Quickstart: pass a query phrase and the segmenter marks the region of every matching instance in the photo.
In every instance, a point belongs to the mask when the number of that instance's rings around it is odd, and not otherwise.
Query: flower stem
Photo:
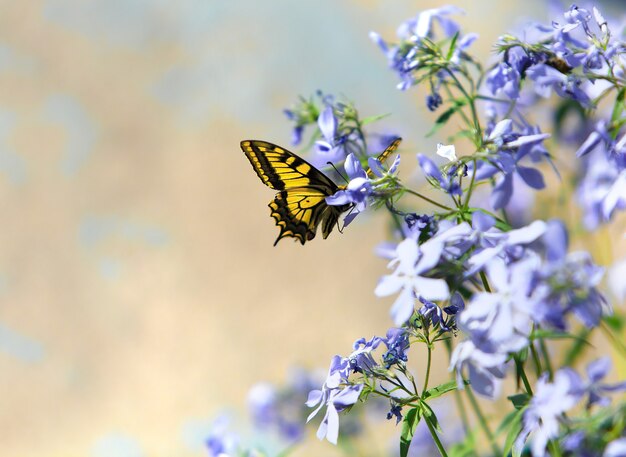
[[[486,419],[475,396],[472,391],[471,387],[467,386],[465,390],[476,415],[478,417],[480,426],[488,440],[494,453],[494,455],[499,456],[503,454],[496,442],[493,434],[489,427]]]
[[[447,454],[443,445],[440,440],[432,423],[431,422],[430,418],[426,415],[424,415],[424,419],[427,426],[435,443],[435,444],[439,451],[442,457],[448,457],[448,454]]]
[[[519,375],[522,380],[523,383],[527,393],[532,396],[533,392],[527,376],[524,369],[524,366],[520,359],[516,356],[514,359],[518,375]]]
[[[448,211],[454,211],[449,207],[445,205],[439,203],[417,192],[404,188],[405,192],[418,197],[440,208],[444,209]]]
[[[533,360],[534,361],[535,369],[537,377],[540,377],[543,372],[543,369],[537,352],[534,346],[535,345],[531,343],[530,345],[530,349]]]
[[[540,338],[539,339],[540,347],[545,365],[551,379],[553,378],[553,370],[551,362],[550,357],[546,343],[543,337],[542,337]]]
[[[428,385],[431,367],[431,360],[432,352],[431,345],[428,341],[427,346],[427,366],[426,371],[423,388],[422,393],[422,397],[423,397],[427,389]]]

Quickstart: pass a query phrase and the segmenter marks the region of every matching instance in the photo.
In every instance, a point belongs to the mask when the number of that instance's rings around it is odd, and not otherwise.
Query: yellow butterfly
[[[342,213],[350,209],[352,204],[337,206],[327,205],[325,198],[334,194],[346,186],[338,186],[319,170],[295,154],[275,144],[258,140],[244,140],[239,144],[262,182],[271,188],[279,191],[269,205],[273,217],[280,228],[280,233],[274,244],[286,237],[296,238],[303,244],[316,236],[317,227],[321,225],[323,238],[327,238]],[[385,149],[377,159],[382,163],[397,148],[401,140],[397,138]],[[368,168],[367,173],[370,177],[373,173]]]

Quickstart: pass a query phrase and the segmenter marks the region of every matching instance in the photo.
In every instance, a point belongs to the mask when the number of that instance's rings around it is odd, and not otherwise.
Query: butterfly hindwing
[[[303,244],[315,237],[317,228],[321,223],[323,238],[327,237],[336,223],[341,213],[347,209],[347,205],[339,207],[329,206],[325,201],[327,194],[319,189],[312,187],[283,190],[277,193],[274,199],[269,205],[273,217],[280,228],[280,233],[275,243],[285,237],[293,237],[297,239]]]

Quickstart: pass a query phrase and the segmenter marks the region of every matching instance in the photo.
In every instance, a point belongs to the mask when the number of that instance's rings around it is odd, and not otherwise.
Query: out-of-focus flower
[[[569,368],[562,368],[555,373],[553,382],[549,382],[547,375],[543,375],[538,381],[531,401],[523,416],[523,428],[515,443],[514,448],[520,453],[524,443],[530,434],[533,433],[532,444],[532,456],[537,457],[542,457],[546,455],[546,447],[549,441],[558,437],[560,425],[559,424],[563,414],[574,406],[582,397],[584,391],[582,380],[576,372]]]

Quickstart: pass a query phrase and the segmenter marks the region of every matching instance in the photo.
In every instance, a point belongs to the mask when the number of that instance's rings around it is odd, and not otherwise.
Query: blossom
[[[559,431],[559,423],[563,413],[569,410],[581,399],[583,392],[581,379],[577,373],[568,367],[558,370],[555,374],[553,383],[549,382],[546,373],[537,381],[534,394],[523,416],[523,428],[515,442],[514,447],[519,455],[522,447],[529,435],[533,432],[532,449],[532,455],[536,457],[544,457],[548,441],[557,438]]]
[[[505,376],[506,368],[507,354],[493,350],[493,347],[486,350],[477,346],[472,340],[465,340],[457,345],[451,356],[449,371],[455,370],[458,388],[464,389],[463,374],[463,369],[467,367],[469,380],[474,391],[483,396],[491,399],[495,398],[499,395],[501,382]]]
[[[610,399],[604,395],[608,393],[626,391],[626,381],[614,384],[607,384],[601,383],[602,379],[607,375],[611,367],[611,361],[610,357],[602,357],[588,364],[586,370],[589,381],[586,385],[585,390],[588,394],[587,409],[595,404],[602,406],[606,406],[610,403]]]
[[[332,443],[336,445],[339,431],[339,425],[338,412],[356,403],[363,388],[363,384],[341,386],[341,380],[346,381],[349,374],[349,360],[336,355],[332,358],[327,378],[323,385],[321,390],[312,390],[309,394],[305,405],[316,408],[307,418],[307,424],[326,405],[326,412],[317,432],[317,436],[320,440],[325,438]]]
[[[227,457],[230,455],[234,455],[238,452],[239,446],[239,437],[235,434],[228,431],[229,419],[227,416],[220,416],[214,423],[205,443],[211,457]]]
[[[383,354],[382,358],[385,364],[385,368],[389,369],[391,366],[400,362],[405,362],[409,359],[406,353],[410,347],[409,336],[405,328],[391,328],[386,332],[386,337],[383,341],[387,347],[387,351]]]
[[[321,440],[325,438],[332,444],[337,444],[339,429],[339,420],[338,413],[357,402],[364,385],[359,383],[358,385],[348,386],[342,389],[332,389],[323,401],[327,408],[326,413],[318,429],[316,436]],[[307,401],[308,406],[314,405],[323,400],[312,392]],[[317,410],[308,417],[307,423],[315,414]]]
[[[342,206],[348,204],[355,205],[350,213],[345,219],[345,225],[349,224],[358,214],[366,209],[367,203],[367,198],[373,194],[373,186],[360,162],[351,152],[347,157],[344,163],[344,167],[350,180],[345,189],[341,189],[331,196],[325,198],[328,205]]]
[[[491,178],[497,173],[502,172],[502,176],[492,191],[491,204],[494,209],[500,209],[507,205],[513,194],[513,173],[517,174],[528,186],[536,190],[543,189],[545,185],[542,174],[534,168],[523,166],[519,163],[526,157],[535,157],[543,155],[537,149],[543,141],[551,135],[543,133],[538,133],[537,129],[527,129],[527,132],[518,133],[513,131],[513,122],[509,119],[504,119],[496,124],[488,136],[487,140],[493,143],[500,151],[487,162],[479,162],[476,173],[476,179],[480,180]]]
[[[621,438],[617,438],[607,445],[602,457],[622,457],[626,456],[626,436]]]
[[[421,154],[417,154],[417,158],[421,168],[426,176],[436,181],[443,190],[451,195],[460,196],[462,192],[460,186],[449,174],[443,175],[435,163],[425,155]]]
[[[497,258],[490,261],[486,267],[488,277],[492,292],[481,292],[474,294],[466,309],[459,316],[459,327],[470,336],[472,340],[478,347],[485,348],[489,351],[496,350],[503,353],[519,351],[528,344],[528,337],[532,328],[530,287],[534,272],[539,264],[536,256],[528,256],[523,259],[508,265],[501,259]]]
[[[533,318],[536,322],[549,325],[562,330],[566,328],[565,317],[572,312],[583,324],[590,328],[597,326],[603,314],[609,314],[611,310],[604,297],[597,288],[604,274],[604,269],[594,264],[589,253],[583,251],[567,253],[568,244],[567,233],[561,222],[551,221],[548,225],[543,237],[546,248],[547,261],[541,268],[536,270],[533,282]]]
[[[394,273],[381,278],[375,290],[375,294],[380,297],[400,292],[400,294],[392,306],[391,313],[395,325],[401,325],[409,319],[413,313],[415,300],[418,295],[430,300],[448,299],[449,291],[446,282],[442,279],[429,278],[422,275],[433,267],[439,259],[443,248],[441,244],[425,242],[420,248],[414,239],[406,239],[397,246],[393,260],[389,264],[389,268],[395,268]]]
[[[315,142],[317,154],[322,158],[321,160],[333,162],[340,160],[345,156],[343,145],[347,137],[338,135],[338,120],[334,113],[333,106],[328,104],[319,116],[318,121],[318,126],[323,138]]]
[[[440,143],[437,146],[437,152],[436,150],[437,155],[438,155],[445,158],[451,162],[456,161],[457,159],[454,145],[444,145]]]

